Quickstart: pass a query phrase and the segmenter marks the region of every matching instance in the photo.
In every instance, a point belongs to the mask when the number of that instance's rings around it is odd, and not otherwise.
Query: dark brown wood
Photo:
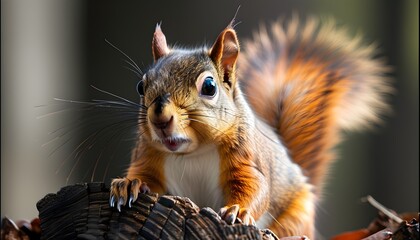
[[[120,213],[116,208],[109,207],[109,189],[102,183],[84,183],[65,187],[55,194],[49,194],[37,203],[42,232],[42,239],[278,239],[269,229],[260,229],[254,226],[247,226],[240,224],[228,225],[219,217],[215,211],[209,208],[200,208],[187,198],[183,197],[152,194],[140,194],[138,200],[133,203],[131,209],[127,206],[122,208]]]

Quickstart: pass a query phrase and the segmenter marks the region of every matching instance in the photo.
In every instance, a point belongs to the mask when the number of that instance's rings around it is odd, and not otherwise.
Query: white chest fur
[[[219,184],[220,166],[220,160],[218,152],[214,145],[210,145],[201,148],[188,155],[172,155],[166,158],[164,168],[167,188],[170,194],[181,196],[188,197],[200,207],[210,207],[217,211],[224,205],[222,190]]]

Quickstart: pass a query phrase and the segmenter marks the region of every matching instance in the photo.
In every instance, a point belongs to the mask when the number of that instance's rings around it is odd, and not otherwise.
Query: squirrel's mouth
[[[182,145],[190,142],[190,140],[186,138],[181,138],[177,137],[177,138],[172,137],[168,137],[162,140],[162,144],[169,150],[173,152],[177,151]]]

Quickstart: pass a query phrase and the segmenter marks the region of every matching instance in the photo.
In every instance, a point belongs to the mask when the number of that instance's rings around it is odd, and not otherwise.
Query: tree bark
[[[136,202],[129,208],[128,206],[122,207],[121,212],[109,206],[109,190],[104,183],[85,183],[65,187],[55,194],[48,194],[37,203],[42,232],[42,239],[279,239],[269,229],[262,230],[254,226],[248,226],[240,224],[228,225],[210,208],[200,208],[187,198],[183,197],[165,195],[160,197],[156,194],[140,194]]]

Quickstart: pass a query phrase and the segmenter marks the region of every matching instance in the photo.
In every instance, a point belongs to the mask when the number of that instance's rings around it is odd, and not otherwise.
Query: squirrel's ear
[[[169,54],[170,51],[167,45],[166,38],[161,29],[160,24],[157,24],[154,34],[152,42],[152,51],[155,63],[159,58],[166,55]]]
[[[233,74],[235,70],[235,66],[239,52],[239,44],[236,33],[233,28],[229,27],[222,32],[220,34],[210,50],[209,55],[211,59],[215,62],[217,66],[222,68],[223,74],[224,82],[227,82],[231,86],[233,83],[235,77]]]

